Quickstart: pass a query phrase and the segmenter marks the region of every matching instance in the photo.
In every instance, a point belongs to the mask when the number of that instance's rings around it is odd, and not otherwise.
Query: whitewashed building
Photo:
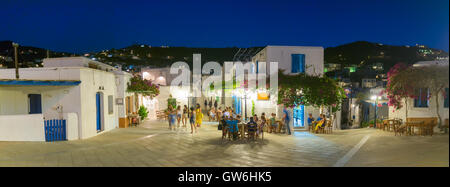
[[[256,54],[252,59],[252,63],[254,63],[255,69],[257,71],[260,62],[266,62],[267,70],[267,77],[269,77],[270,67],[269,62],[278,62],[278,69],[284,70],[284,73],[292,75],[300,73],[305,73],[312,75],[322,76],[324,71],[324,51],[323,47],[295,46],[267,46]],[[301,130],[308,130],[307,120],[308,114],[311,113],[316,118],[320,115],[320,109],[312,107],[300,105],[292,109],[288,109],[290,113],[291,121],[290,127]],[[253,103],[251,102],[246,104],[251,108],[254,103],[254,106],[255,113],[259,115],[264,111],[268,116],[271,113],[276,113],[279,119],[283,116],[283,105],[277,105],[277,95],[270,96],[268,100],[262,99],[258,96],[259,92],[255,94],[257,95],[252,98]],[[340,112],[338,112],[333,127],[336,129],[340,129]]]
[[[425,92],[429,91],[426,88],[417,90],[422,93],[419,97],[415,99],[411,98],[408,99],[408,106],[404,106],[400,109],[396,111],[393,107],[389,107],[389,118],[399,118],[406,122],[406,110],[408,110],[408,118],[418,118],[437,117],[437,111],[440,115],[442,124],[444,124],[445,120],[449,118],[449,87],[444,88],[445,93],[439,96],[438,102],[437,104],[434,98],[427,99],[427,95],[430,94]],[[417,67],[431,65],[435,65],[442,66],[442,68],[449,68],[449,60],[441,60],[439,61],[423,61],[415,63],[413,66]],[[436,126],[434,131],[438,132],[440,129]],[[439,108],[438,112],[435,105],[439,104]],[[404,103],[404,101],[401,102]]]
[[[67,140],[85,139],[113,129],[119,127],[119,117],[125,117],[124,107],[118,107],[124,102],[116,101],[127,96],[124,91],[127,79],[131,76],[119,71],[111,66],[82,57],[65,57],[44,59],[44,68],[19,68],[19,79],[16,79],[15,69],[0,69],[0,141],[45,141],[44,126],[44,121],[53,119],[66,120],[66,132]]]

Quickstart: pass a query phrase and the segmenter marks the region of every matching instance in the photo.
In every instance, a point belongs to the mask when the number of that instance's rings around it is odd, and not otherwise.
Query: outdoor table
[[[394,126],[398,124],[400,124],[397,119],[391,119],[387,120],[387,123],[383,130],[386,129],[386,131],[393,131],[395,130]]]
[[[419,130],[419,135],[424,135],[423,133],[425,126],[424,121],[413,121],[411,122],[405,122],[405,124],[407,128],[407,134],[410,135],[415,135],[415,131],[414,133],[415,128],[418,128]]]

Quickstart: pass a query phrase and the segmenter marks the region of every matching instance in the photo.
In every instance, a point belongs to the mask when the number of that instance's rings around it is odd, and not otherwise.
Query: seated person
[[[319,128],[323,128],[324,127],[326,123],[326,119],[324,114],[319,114],[321,115],[317,118],[316,122],[317,121],[315,128],[315,132],[317,132]]]
[[[274,113],[271,114],[270,122],[270,126],[269,130],[270,128],[270,133],[275,132],[276,132],[277,127],[278,125],[276,121],[276,114]]]
[[[239,129],[238,128],[238,120],[230,118],[228,118],[230,119],[225,122],[228,124],[228,130],[231,135],[233,135],[233,139],[236,139],[237,138],[237,134]]]
[[[255,122],[253,117],[250,117],[250,121],[247,123],[248,133],[249,137],[255,138],[254,137],[256,133],[257,127],[257,123]]]

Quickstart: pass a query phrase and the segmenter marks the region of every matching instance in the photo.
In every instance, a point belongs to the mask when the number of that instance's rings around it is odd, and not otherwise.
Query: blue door
[[[237,114],[241,114],[242,110],[241,112],[242,105],[241,107],[241,98],[236,96],[232,96],[233,102],[233,106],[235,110],[234,112]]]
[[[28,95],[29,101],[29,114],[40,114],[42,113],[42,109],[41,96],[40,94],[30,94]]]
[[[299,105],[293,109],[293,124],[294,128],[303,128],[304,126],[304,105]]]
[[[96,95],[96,117],[97,121],[96,119],[97,124],[96,127],[97,131],[101,131],[101,125],[102,121],[101,116],[101,95],[102,94],[98,93]]]

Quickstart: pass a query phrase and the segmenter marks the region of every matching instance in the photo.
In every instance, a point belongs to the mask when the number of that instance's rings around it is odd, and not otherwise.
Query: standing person
[[[222,118],[222,113],[221,108],[220,106],[216,111],[216,120],[219,121],[220,121],[221,116]]]
[[[183,127],[186,127],[187,120],[188,118],[188,114],[189,110],[185,104],[184,106],[182,115],[182,119]]]
[[[169,128],[171,131],[173,127],[175,122],[176,114],[175,110],[174,110],[172,105],[169,105],[168,108],[167,112],[169,121]]]
[[[200,128],[202,123],[203,113],[202,113],[200,104],[197,104],[196,115],[196,121],[197,127],[199,127]],[[206,100],[205,101],[206,103]]]
[[[217,110],[218,104],[218,103],[216,99],[214,102],[214,108],[216,108]]]
[[[309,113],[309,116],[307,120],[308,124],[308,128],[311,129],[315,127],[313,127],[314,119],[312,115],[312,113]]]
[[[212,110],[212,106],[213,104],[211,99],[208,104],[210,110],[211,108]]]
[[[204,101],[204,109],[206,113],[207,111],[207,107],[208,103],[206,99]]]
[[[229,108],[226,108],[223,113],[223,116],[227,118],[230,117],[230,113],[228,109]]]
[[[189,120],[191,128],[191,134],[193,134],[195,129],[195,134],[196,132],[197,134],[196,121],[195,123],[196,115],[195,111],[193,107],[191,107],[190,110]]]
[[[215,119],[216,111],[215,113],[215,108],[211,108],[211,110],[209,112],[209,121],[214,121]]]
[[[176,110],[177,125],[177,128],[179,128],[181,124],[182,117],[182,113],[181,106],[179,105]]]
[[[290,120],[289,111],[288,111],[286,106],[284,106],[283,113],[283,118],[285,125],[286,131],[288,135],[291,135],[291,131],[289,121],[290,123]]]
[[[262,134],[264,133],[263,130],[264,132],[264,127],[266,124],[267,120],[264,111],[261,115],[261,122],[258,127],[258,134]]]

